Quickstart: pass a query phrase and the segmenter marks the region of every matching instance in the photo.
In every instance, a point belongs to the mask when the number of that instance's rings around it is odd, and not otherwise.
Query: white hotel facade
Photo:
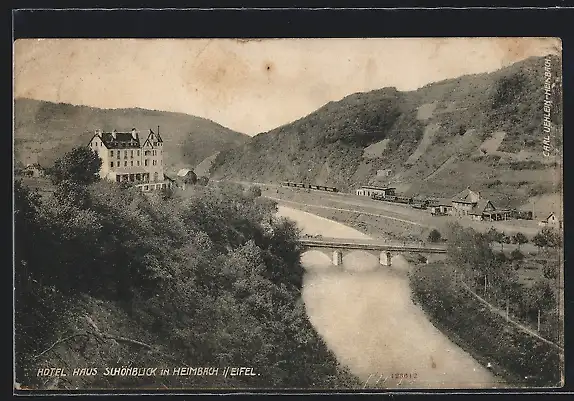
[[[134,128],[129,132],[118,132],[114,130],[108,133],[97,129],[89,144],[89,148],[98,154],[102,161],[99,173],[101,178],[117,182],[133,183],[143,191],[149,191],[171,187],[172,181],[164,175],[163,142],[158,128],[157,133],[150,129],[144,141],[140,140],[140,132]]]

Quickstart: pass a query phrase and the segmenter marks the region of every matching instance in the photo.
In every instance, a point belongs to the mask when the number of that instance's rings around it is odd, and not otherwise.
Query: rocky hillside
[[[248,140],[249,136],[231,130],[209,120],[185,114],[148,110],[138,108],[122,109],[103,109],[27,99],[16,99],[14,109],[15,160],[24,164],[37,162],[48,167],[56,159],[75,146],[88,143],[95,129],[113,130],[130,130],[133,126],[142,131],[160,128],[168,157],[166,161],[167,166],[175,169],[188,166],[193,167],[207,157],[220,150],[236,146]]]
[[[495,72],[464,76],[427,85],[415,91],[401,92],[391,87],[364,93],[355,93],[335,102],[331,102],[305,117],[291,123],[258,135],[240,147],[220,152],[211,165],[211,173],[214,178],[275,182],[291,180],[330,185],[349,190],[362,184],[389,184],[397,186],[399,192],[410,195],[419,194],[449,196],[468,186],[476,188],[496,200],[522,204],[532,197],[556,192],[558,179],[552,165],[557,158],[543,156],[542,143],[543,136],[544,58],[532,57]],[[552,109],[554,156],[561,148],[561,60],[552,56],[552,82],[557,84],[553,89],[555,105]],[[390,170],[389,176],[377,177],[377,170]]]

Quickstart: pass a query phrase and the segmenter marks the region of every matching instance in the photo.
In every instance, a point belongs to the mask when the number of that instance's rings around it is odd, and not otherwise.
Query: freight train
[[[335,187],[326,186],[322,185],[317,185],[301,183],[286,182],[282,182],[282,186],[286,187],[297,188],[301,188],[319,190],[330,192],[338,192],[338,189]]]
[[[374,194],[370,197],[375,200],[383,201],[395,203],[407,204],[412,205],[413,203],[413,199],[412,197],[392,196],[386,196],[379,194]]]

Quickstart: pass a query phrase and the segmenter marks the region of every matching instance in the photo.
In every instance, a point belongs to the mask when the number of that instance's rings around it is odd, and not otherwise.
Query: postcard
[[[202,390],[297,389],[301,390],[557,388],[564,385],[564,321],[562,45],[559,38],[457,38],[233,39],[21,39],[14,41],[14,317],[15,390]]]

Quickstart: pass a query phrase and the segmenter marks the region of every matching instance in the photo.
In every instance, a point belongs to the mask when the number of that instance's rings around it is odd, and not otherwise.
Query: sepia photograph
[[[552,37],[423,37],[417,38],[213,39],[17,39],[13,45],[14,389],[19,391],[170,390],[368,390],[561,388],[564,384],[564,255],[562,41]]]

